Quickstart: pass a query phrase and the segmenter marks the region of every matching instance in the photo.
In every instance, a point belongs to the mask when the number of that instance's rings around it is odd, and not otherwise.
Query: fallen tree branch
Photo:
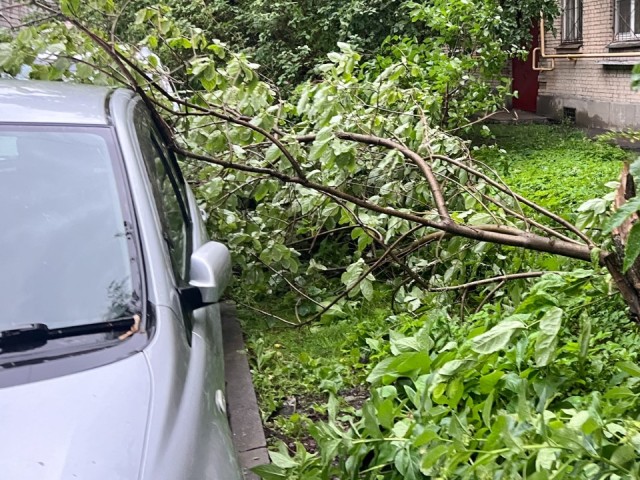
[[[488,230],[482,230],[472,226],[461,225],[452,221],[446,222],[436,222],[421,216],[387,207],[383,207],[354,196],[337,189],[305,179],[288,175],[277,170],[240,164],[204,155],[194,153],[174,145],[173,150],[180,155],[220,166],[224,168],[237,169],[245,172],[269,175],[284,182],[298,184],[325,194],[339,198],[369,210],[399,218],[451,234],[472,239],[556,254],[585,261],[591,261],[591,247],[549,238],[525,232],[514,234],[513,230],[508,227],[495,226]],[[602,258],[608,253],[603,251]]]
[[[271,313],[252,306],[234,299],[234,301],[236,304],[254,311],[263,315],[265,315],[280,321],[291,326],[295,327],[299,326],[298,324],[285,319],[277,315]]]
[[[434,155],[434,157],[452,164],[486,181],[487,183],[533,209],[538,212],[546,216],[561,225],[584,241],[588,246],[593,247],[594,245],[593,241],[580,230],[572,224],[561,217],[555,214],[514,192],[489,177],[481,172],[459,161],[443,155]]]
[[[456,290],[463,288],[469,288],[493,283],[510,281],[519,279],[536,278],[549,273],[556,273],[558,272],[542,271],[536,272],[526,272],[513,274],[503,275],[481,280],[471,282],[459,285],[443,287],[433,288],[429,291],[434,292],[440,292]]]

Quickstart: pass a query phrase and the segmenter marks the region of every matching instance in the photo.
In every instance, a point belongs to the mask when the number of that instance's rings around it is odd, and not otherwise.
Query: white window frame
[[[582,0],[563,0],[562,5],[563,9],[562,12],[562,30],[561,34],[563,43],[575,43],[582,42],[583,18],[583,11],[582,13],[583,4]],[[577,25],[578,21],[577,17],[579,14],[579,33],[574,31],[574,27]],[[574,34],[572,36],[568,36],[569,31]],[[567,13],[571,12],[572,17]]]
[[[640,39],[640,25],[636,25],[636,0],[616,0],[614,16],[615,20],[615,40],[620,41]],[[619,5],[623,2],[627,2],[629,5],[629,20],[627,23],[629,30],[623,32],[619,30],[624,27],[622,27],[619,14]],[[640,5],[638,5],[639,9]]]

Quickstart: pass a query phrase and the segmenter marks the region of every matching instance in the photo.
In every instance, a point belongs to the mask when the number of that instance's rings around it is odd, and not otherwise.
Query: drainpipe
[[[540,22],[540,47],[533,48],[532,55],[533,71],[551,71],[555,69],[555,59],[561,59],[563,58],[575,61],[582,58],[604,58],[627,57],[640,57],[640,51],[630,52],[602,53],[562,54],[550,54],[546,53],[545,44],[545,25],[543,15],[541,15]],[[550,59],[550,67],[542,67],[538,66],[538,57],[541,59]]]

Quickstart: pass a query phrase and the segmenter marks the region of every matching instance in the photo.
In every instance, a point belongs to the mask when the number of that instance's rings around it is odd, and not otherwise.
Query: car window
[[[124,214],[123,189],[113,134],[107,127],[34,126],[0,124],[0,217],[4,221],[0,233],[0,331],[38,322],[53,327],[65,327],[111,320],[131,315],[137,310],[132,275],[133,269],[129,230]]]
[[[154,197],[160,216],[164,238],[167,245],[176,281],[181,285],[188,283],[188,273],[191,244],[191,222],[188,211],[184,181],[172,155],[163,144],[144,108],[140,103],[136,109],[135,126],[138,139],[152,187]]]

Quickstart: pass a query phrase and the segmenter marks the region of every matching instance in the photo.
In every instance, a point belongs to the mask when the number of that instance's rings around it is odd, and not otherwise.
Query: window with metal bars
[[[640,39],[640,0],[616,0],[615,28],[616,36],[616,40],[635,40]]]
[[[563,43],[573,43],[582,41],[582,0],[563,0],[562,34],[562,39]]]

